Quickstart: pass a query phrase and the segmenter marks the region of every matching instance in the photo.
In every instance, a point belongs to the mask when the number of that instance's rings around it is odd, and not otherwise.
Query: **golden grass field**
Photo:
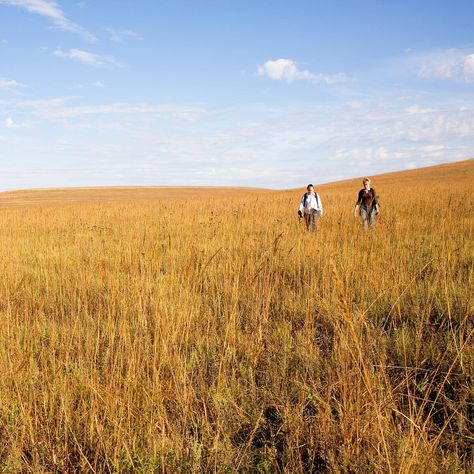
[[[317,234],[307,234],[295,215],[304,189],[285,191],[213,188],[108,188],[9,192],[0,194],[0,374],[0,472],[145,472],[182,473],[201,472],[315,472],[460,473],[474,470],[474,299],[473,294],[474,160],[464,162],[374,177],[372,183],[380,196],[381,208],[376,231],[364,234],[351,212],[361,183],[359,179],[317,187],[326,209]]]

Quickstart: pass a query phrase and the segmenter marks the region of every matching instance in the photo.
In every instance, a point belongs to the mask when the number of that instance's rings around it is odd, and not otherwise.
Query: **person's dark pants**
[[[316,230],[317,222],[317,221],[319,217],[319,213],[315,209],[311,209],[309,214],[304,214],[305,221],[307,230],[310,232],[314,232]]]

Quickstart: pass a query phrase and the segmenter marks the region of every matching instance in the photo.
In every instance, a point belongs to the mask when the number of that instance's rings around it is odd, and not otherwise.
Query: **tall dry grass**
[[[217,193],[211,196],[202,191],[169,197],[157,195],[134,201],[133,194],[119,202],[42,203],[1,209],[0,231],[0,439],[0,468],[7,472],[472,472],[474,435],[473,200],[474,165],[473,161],[452,167],[375,179],[373,183],[381,197],[382,210],[375,233],[364,234],[351,214],[359,184],[351,182],[319,188],[327,212],[315,236],[306,233],[295,217],[301,191]]]

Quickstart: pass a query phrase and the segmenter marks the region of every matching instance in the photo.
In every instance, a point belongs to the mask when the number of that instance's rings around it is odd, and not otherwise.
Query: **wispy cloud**
[[[28,108],[37,109],[48,108],[59,107],[66,103],[67,101],[72,99],[74,97],[69,97],[60,97],[49,99],[44,99],[24,100],[16,102],[13,105],[20,108]]]
[[[16,89],[24,86],[25,85],[14,80],[5,78],[0,78],[0,90],[11,90]]]
[[[23,123],[19,123],[15,121],[12,117],[8,117],[4,120],[3,125],[4,127],[9,129],[13,129],[30,128],[31,124],[27,122]]]
[[[404,112],[408,115],[426,114],[430,114],[436,112],[436,109],[427,107],[421,107],[417,105],[413,105],[404,109]]]
[[[441,80],[460,80],[469,83],[474,83],[474,52],[451,48],[426,53],[409,58],[409,62],[414,63],[419,77],[424,79]]]
[[[64,51],[60,49],[56,49],[53,54],[58,57],[72,59],[94,67],[105,67],[120,68],[124,66],[111,56],[105,56],[96,54],[82,50],[76,49],[71,49],[68,51]]]
[[[5,127],[8,128],[12,129],[13,128],[20,128],[20,125],[16,123],[15,122],[11,117],[7,117],[9,118],[5,119],[4,124]]]
[[[109,35],[109,39],[114,42],[123,43],[127,39],[133,39],[138,41],[142,41],[143,37],[135,31],[128,29],[119,30],[111,28],[106,29]]]
[[[417,147],[397,148],[382,146],[370,146],[336,150],[333,159],[335,161],[355,161],[362,167],[373,173],[382,171],[405,169],[413,169],[424,166],[432,165],[448,161],[456,161],[468,159],[471,157],[468,149],[464,147],[436,145],[426,145]]]
[[[158,105],[143,103],[114,103],[114,104],[94,106],[76,106],[55,108],[45,111],[45,116],[50,119],[59,120],[80,118],[84,118],[88,116],[109,115],[117,115],[122,117],[129,116],[140,116],[153,115],[163,119],[176,119],[188,121],[194,121],[201,117],[205,112],[202,108],[196,107],[172,105]]]
[[[319,182],[351,177],[355,165],[362,175],[467,158],[472,156],[474,133],[474,102],[465,100],[464,95],[446,102],[435,97],[398,102],[391,96],[363,97],[363,107],[350,107],[343,102],[337,107],[315,107],[314,103],[302,107],[272,107],[268,110],[248,109],[247,120],[242,122],[242,108],[207,111],[199,107],[187,105],[128,102],[101,104],[83,104],[80,97],[62,97],[54,99],[29,101],[8,99],[3,101],[4,118],[11,117],[20,123],[32,123],[32,130],[24,130],[25,140],[8,140],[0,146],[23,156],[41,155],[49,158],[43,163],[59,163],[65,154],[71,158],[71,172],[58,171],[57,182],[65,186],[65,173],[84,183],[179,183],[212,184],[217,180],[222,183],[286,187],[295,186],[309,179]],[[43,140],[30,142],[27,136],[36,136],[34,129],[51,131]],[[90,174],[79,175],[90,167]],[[41,177],[36,177],[37,182],[45,185]]]
[[[346,82],[350,80],[346,75],[341,73],[333,74],[314,73],[307,70],[301,70],[292,59],[285,59],[281,58],[276,60],[268,60],[262,65],[258,66],[258,74],[274,80],[281,80],[290,83],[297,81],[306,81],[315,83],[336,84],[334,83]]]
[[[345,106],[351,109],[358,109],[362,107],[363,105],[364,104],[360,101],[354,100],[343,103]]]
[[[132,103],[115,103],[103,105],[86,105],[76,106],[66,104],[73,99],[73,97],[59,97],[61,98],[26,101],[19,101],[12,103],[13,110],[17,109],[24,110],[30,109],[35,115],[40,117],[45,120],[58,121],[77,119],[77,120],[90,118],[97,116],[114,115],[122,118],[133,117],[138,121],[142,120],[149,116],[155,119],[163,119],[180,120],[192,122],[197,120],[206,114],[206,109],[199,107],[182,105],[168,104]]]
[[[80,35],[88,41],[95,42],[96,40],[95,36],[84,28],[70,20],[55,1],[39,0],[0,0],[0,4],[18,7],[32,13],[38,14],[49,19],[59,29],[72,32]]]

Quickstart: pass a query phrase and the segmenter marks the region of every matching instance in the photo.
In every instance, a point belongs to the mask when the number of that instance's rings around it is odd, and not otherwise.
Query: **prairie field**
[[[326,211],[315,234],[307,233],[296,215],[303,189],[283,191],[237,188],[111,188],[22,191],[0,193],[0,374],[0,472],[231,473],[235,472],[470,473],[474,468],[474,160],[373,177],[372,183],[380,197],[381,208],[375,231],[364,233],[352,212],[361,179],[317,186]]]

